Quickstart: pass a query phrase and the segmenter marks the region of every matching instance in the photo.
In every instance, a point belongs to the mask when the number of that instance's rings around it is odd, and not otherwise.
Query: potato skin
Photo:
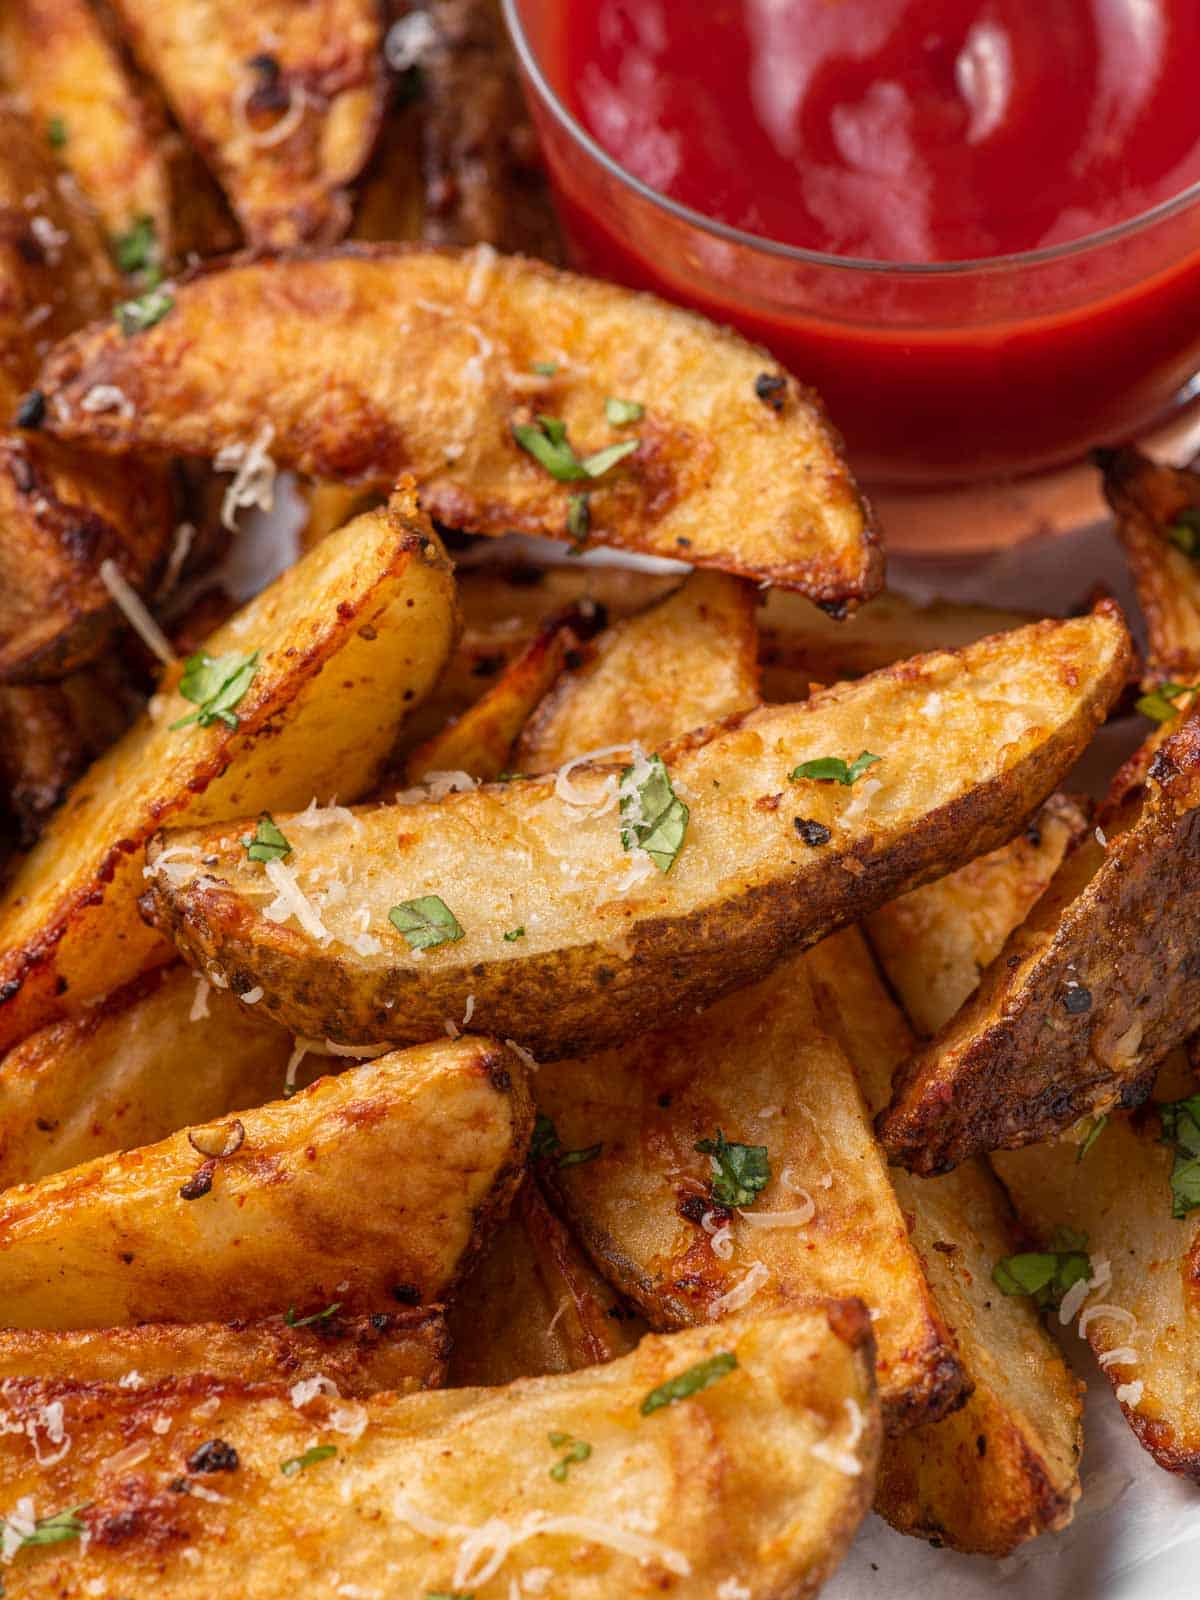
[[[32,1600],[83,1600],[96,1580],[108,1595],[153,1594],[167,1600],[210,1600],[215,1593],[264,1600],[355,1585],[407,1597],[463,1589],[494,1546],[467,1562],[457,1530],[430,1537],[430,1527],[478,1528],[493,1517],[514,1528],[530,1516],[577,1519],[513,1547],[483,1592],[502,1593],[540,1567],[556,1600],[712,1599],[726,1580],[737,1579],[751,1600],[811,1600],[841,1558],[869,1503],[879,1445],[868,1318],[852,1301],[800,1308],[778,1317],[645,1339],[630,1356],[580,1372],[487,1389],[376,1396],[351,1405],[321,1394],[302,1406],[230,1383],[161,1385],[147,1395],[28,1383],[4,1397],[11,1422],[22,1429],[58,1398],[72,1448],[49,1478],[22,1435],[0,1435],[0,1497],[8,1508],[32,1493],[39,1514],[80,1505],[90,1540],[20,1550],[10,1576]],[[639,1403],[661,1383],[724,1351],[735,1355],[737,1367],[690,1399],[642,1416]],[[560,1431],[593,1444],[593,1455],[559,1483],[548,1476],[557,1456],[547,1437]],[[236,1450],[236,1467],[206,1476],[188,1463],[215,1438]],[[636,1533],[654,1553],[646,1561],[597,1542],[596,1531]],[[318,1441],[338,1453],[289,1479],[279,1469]],[[850,1462],[845,1470],[826,1459],[834,1452]]]
[[[1182,513],[1200,506],[1200,474],[1154,462],[1131,446],[1103,454],[1104,492],[1116,516],[1116,531],[1125,553],[1149,635],[1148,683],[1170,679],[1191,685],[1200,675],[1200,569],[1190,556],[1170,542],[1169,530]]]
[[[300,1034],[358,1043],[428,1039],[461,1015],[474,995],[476,1024],[522,1041],[538,1056],[583,1055],[657,1026],[764,974],[790,949],[813,943],[899,893],[1002,843],[1016,832],[1081,751],[1125,680],[1130,649],[1119,615],[1106,604],[1089,619],[1043,624],[954,652],[916,659],[795,706],[756,710],[668,749],[665,758],[692,805],[690,836],[668,878],[615,897],[616,869],[626,862],[611,818],[568,826],[547,779],[487,787],[438,802],[363,813],[361,827],[323,830],[324,864],[376,862],[352,908],[369,907],[371,925],[390,938],[387,910],[402,900],[443,889],[454,898],[464,938],[406,961],[394,938],[379,957],[359,958],[258,914],[253,877],[217,833],[166,836],[216,860],[178,875],[152,872],[144,908],[196,967],[226,977],[235,991],[261,985],[264,1010]],[[837,823],[851,792],[828,784],[788,785],[791,761],[859,748],[868,737],[897,788],[859,823]],[[801,847],[792,821],[796,811],[838,825],[824,849]],[[536,891],[542,922],[513,945],[500,939]],[[576,885],[589,891],[586,910],[571,898],[556,857],[569,841]],[[971,722],[953,768],[944,759],[946,725],[958,717]],[[931,702],[942,707],[943,735],[922,753]],[[296,852],[296,868],[317,864],[313,854]],[[572,780],[600,785],[604,768]],[[497,850],[514,865],[490,872]]]
[[[778,412],[756,396],[756,379],[776,366],[765,353],[688,312],[650,297],[491,251],[357,245],[263,261],[243,257],[178,287],[173,310],[153,327],[126,341],[98,326],[60,345],[37,380],[48,397],[47,426],[55,433],[108,451],[153,450],[210,456],[231,437],[252,437],[266,416],[274,425],[274,459],[310,476],[388,487],[401,471],[415,474],[425,510],[445,526],[493,536],[515,530],[575,542],[567,524],[576,484],[558,482],[515,441],[513,426],[548,411],[565,421],[579,455],[636,437],[640,448],[591,485],[589,543],[638,550],[795,587],[821,603],[851,605],[880,589],[884,570],[877,535],[818,400],[790,377]],[[88,413],[81,399],[97,382],[119,386],[131,402],[130,415]],[[603,402],[612,395],[642,399],[647,411],[635,429],[610,426]],[[532,363],[552,359],[560,366],[552,378],[531,373]]]

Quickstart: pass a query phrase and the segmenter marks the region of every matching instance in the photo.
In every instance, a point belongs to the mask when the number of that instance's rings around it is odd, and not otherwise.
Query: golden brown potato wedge
[[[812,1597],[839,1561],[869,1501],[880,1432],[870,1370],[870,1325],[859,1307],[811,1307],[774,1318],[644,1340],[635,1352],[608,1365],[492,1389],[375,1397],[352,1405],[319,1394],[303,1406],[222,1383],[198,1409],[195,1385],[145,1396],[52,1384],[9,1385],[4,1400],[13,1427],[23,1428],[57,1400],[73,1447],[50,1477],[22,1432],[0,1436],[0,1497],[7,1513],[40,1517],[75,1507],[90,1539],[20,1547],[9,1574],[23,1595],[76,1600],[96,1581],[106,1594],[149,1593],[171,1600],[199,1600],[226,1589],[248,1600],[277,1600],[281,1594],[379,1588],[381,1572],[397,1596],[476,1593],[483,1600],[525,1588],[531,1573],[559,1600],[670,1593],[679,1600],[709,1600],[733,1582],[748,1600]],[[679,1375],[714,1361],[707,1388],[643,1415],[645,1398]],[[548,1442],[562,1434],[591,1446],[591,1456],[550,1477],[565,1450]],[[281,1471],[318,1444],[337,1453]],[[164,1414],[173,1425],[164,1435],[153,1427]]]
[[[8,1380],[25,1379],[74,1385],[113,1385],[140,1393],[190,1377],[280,1388],[322,1377],[334,1384],[343,1398],[360,1398],[386,1389],[406,1394],[443,1385],[449,1348],[444,1319],[438,1310],[412,1309],[361,1316],[332,1315],[304,1326],[288,1324],[284,1316],[254,1322],[158,1324],[54,1332],[17,1329],[0,1329],[0,1406]]]
[[[1003,1297],[991,1282],[995,1261],[1023,1247],[1005,1196],[986,1164],[976,1159],[937,1179],[920,1179],[894,1169],[895,1191],[941,1315],[953,1331],[955,1351],[972,1390],[964,1406],[941,1420],[886,1441],[875,1507],[895,1528],[963,1552],[1002,1557],[1030,1538],[1068,1523],[1079,1494],[1078,1466],[1082,1447],[1080,1390],[1030,1302]],[[818,946],[807,959],[826,1023],[852,1059],[872,1110],[886,1104],[893,1069],[913,1048],[911,1031],[882,983],[859,930],[847,930]],[[1063,847],[1047,829],[1047,854]],[[929,972],[938,974],[936,942]]]
[[[279,1096],[294,1046],[289,1033],[178,965],[150,972],[72,1018],[48,1025],[14,1047],[0,1061],[0,1188],[33,1181],[109,1153],[153,1143],[188,1125],[202,1124]],[[300,1087],[346,1063],[313,1052],[299,1063],[292,1080]]]
[[[143,887],[143,846],[168,817],[215,820],[271,807],[294,809],[310,796],[354,798],[372,786],[408,706],[430,688],[451,648],[455,629],[453,582],[448,561],[410,493],[401,491],[386,510],[366,515],[318,546],[214,634],[205,646],[208,656],[258,664],[228,724],[173,726],[198,708],[179,691],[179,668],[173,669],[151,709],[80,781],[0,901],[0,1048],[48,1021],[78,1009],[165,958],[169,947],[138,918],[136,900]]]
[[[1118,834],[1112,821],[1068,856],[1046,892],[989,967],[977,992],[931,1041],[907,1062],[897,1079],[893,1099],[880,1121],[880,1134],[891,1158],[925,1175],[945,1170],[971,1154],[1032,1143],[1064,1131],[1084,1116],[1140,1104],[1148,1096],[1158,1062],[1200,1025],[1200,960],[1192,945],[1192,926],[1200,905],[1200,868],[1192,865],[1200,822],[1200,718],[1192,716],[1161,746],[1127,825]]]
[[[83,0],[10,0],[0,11],[0,75],[91,204],[114,245],[137,229],[150,228],[152,264],[163,268],[192,249],[206,254],[228,249],[237,242],[208,194],[205,171],[166,120],[154,94],[131,68],[101,9]],[[208,225],[203,231],[191,225],[202,217]]]
[[[270,1315],[291,1305],[312,1314],[335,1302],[348,1314],[436,1300],[454,1280],[493,1220],[505,1216],[518,1183],[533,1115],[519,1062],[503,1046],[475,1037],[392,1054],[206,1130],[188,1129],[154,1145],[109,1156],[0,1194],[0,1284],[5,1322],[12,1327],[66,1329],[144,1321],[213,1320]]]
[[[1038,625],[830,688],[802,705],[758,709],[667,748],[664,762],[691,815],[669,875],[624,848],[616,797],[623,766],[590,763],[558,776],[493,785],[435,801],[365,810],[297,840],[288,864],[306,897],[326,874],[357,886],[305,929],[265,917],[263,873],[228,829],[172,833],[153,850],[147,908],[195,965],[240,989],[262,987],[262,1008],[297,1033],[355,1043],[428,1039],[469,1010],[477,1026],[520,1039],[540,1056],[584,1054],[657,1026],[764,974],[785,954],[1012,836],[1085,745],[1125,677],[1129,641],[1116,609],[1106,603],[1092,617]],[[389,922],[389,911],[433,896],[443,901],[462,935],[415,952]],[[854,761],[863,750],[881,758],[855,787],[788,775],[814,758]],[[359,954],[363,927],[380,945],[377,953]]]
[[[551,1118],[559,1144],[542,1163],[582,1241],[603,1271],[660,1330],[717,1320],[748,1303],[755,1315],[822,1295],[856,1296],[870,1307],[877,1349],[876,1372],[889,1433],[941,1416],[963,1400],[968,1384],[913,1247],[850,1063],[819,1020],[805,957],[786,962],[765,982],[740,990],[699,1016],[583,1060],[542,1064],[536,1085],[539,1108]],[[771,1179],[757,1200],[740,1209],[720,1205],[713,1189],[712,1159],[696,1147],[719,1132],[730,1142],[766,1148]]]
[[[588,751],[612,745],[615,739],[636,739],[652,749],[690,730],[759,704],[755,592],[751,586],[723,574],[698,572],[655,606],[599,633],[581,663],[561,678],[530,719],[514,751],[513,766],[523,773],[547,772]]]
[[[465,712],[411,752],[406,765],[407,783],[418,785],[437,773],[466,773],[479,780],[491,781],[512,768],[513,747],[529,717],[555,683],[570,658],[577,656],[582,637],[592,626],[578,608],[552,616],[488,690]]]
[[[643,295],[479,247],[473,252],[361,245],[273,262],[242,260],[178,288],[170,313],[131,340],[98,326],[60,345],[38,381],[48,398],[47,425],[59,434],[109,451],[154,450],[209,456],[231,439],[250,439],[270,420],[275,461],[311,476],[386,487],[402,470],[415,473],[426,510],[445,525],[484,535],[517,531],[674,557],[780,583],[834,606],[858,601],[879,589],[883,562],[872,526],[818,403],[791,378],[765,402],[755,391],[759,378],[777,376],[764,354],[692,314]],[[569,430],[569,443],[537,434],[562,482],[518,441],[514,429],[538,428],[534,416],[547,414]],[[101,414],[81,407],[84,395],[101,383],[122,389],[130,406]],[[645,407],[636,421],[612,424],[605,403],[616,399]],[[531,370],[547,361],[556,367],[549,376]]]
[[[449,1381],[454,1385],[499,1385],[521,1378],[571,1371],[617,1358],[635,1348],[647,1325],[593,1269],[562,1222],[549,1207],[535,1177],[524,1181],[508,1220],[499,1227],[481,1259],[460,1286],[447,1316],[452,1346]]]
[[[893,591],[878,595],[845,620],[822,614],[788,591],[774,587],[767,592],[759,623],[764,699],[783,702],[804,699],[810,682],[826,683],[836,679],[858,677],[927,650],[960,648],[986,635],[1026,625],[1035,619],[1028,614],[984,606],[937,600],[922,604]]]
[[[1132,574],[1149,635],[1148,671],[1151,681],[1169,679],[1191,684],[1200,676],[1200,564],[1200,474],[1155,463],[1132,447],[1103,453],[1104,490],[1116,516],[1116,529]]]
[[[383,108],[384,90],[379,7],[370,0],[320,0],[297,7],[291,0],[265,0],[250,9],[231,0],[175,0],[167,8],[151,0],[111,0],[135,54],[161,88],[177,120],[219,180],[251,245],[281,247],[307,240],[332,241],[347,232],[351,216],[347,188],[360,174],[373,149]]]

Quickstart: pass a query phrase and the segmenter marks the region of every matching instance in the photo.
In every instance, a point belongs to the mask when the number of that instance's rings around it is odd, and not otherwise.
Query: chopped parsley
[[[1174,1147],[1174,1163],[1170,1178],[1173,1217],[1179,1219],[1200,1206],[1200,1095],[1194,1095],[1178,1101],[1161,1104],[1158,1108],[1162,1126],[1163,1142]]]
[[[282,859],[291,853],[292,847],[269,814],[264,812],[259,819],[253,836],[243,835],[241,842],[246,847],[248,857],[251,861],[262,862]]]
[[[398,904],[389,911],[389,919],[413,949],[422,950],[461,940],[465,936],[464,931],[444,901],[438,895],[428,895]]]
[[[258,670],[260,653],[256,651],[248,657],[232,653],[213,658],[202,651],[186,659],[178,692],[186,699],[197,705],[198,710],[171,724],[172,731],[194,723],[206,728],[219,719],[235,729],[240,721],[232,709],[242,700]]]
[[[135,298],[119,303],[116,308],[115,315],[122,332],[127,337],[148,329],[160,322],[174,306],[174,297],[164,288],[153,288]]]
[[[586,1460],[592,1455],[592,1445],[586,1441],[577,1439],[564,1432],[553,1431],[548,1434],[549,1444],[556,1449],[565,1449],[566,1453],[549,1470],[549,1476],[558,1483],[566,1483],[570,1466]]]
[[[614,427],[627,425],[642,420],[646,408],[639,402],[629,401],[609,396],[605,402],[605,411],[608,422]]]
[[[73,1508],[35,1521],[33,1531],[21,1536],[17,1549],[28,1547],[49,1545],[67,1541],[81,1537],[87,1529],[79,1516],[92,1502],[85,1502]],[[0,1526],[12,1531],[6,1523],[0,1520]]]
[[[113,240],[113,255],[119,270],[126,275],[138,275],[145,290],[155,289],[163,278],[155,221],[150,215],[140,215],[130,229]]]
[[[1165,682],[1137,699],[1135,706],[1136,710],[1154,722],[1161,724],[1170,720],[1179,714],[1180,708],[1172,702],[1185,694],[1194,692],[1197,686]]]
[[[330,1319],[340,1308],[342,1302],[334,1302],[321,1311],[300,1319],[296,1319],[294,1306],[289,1307],[285,1317],[286,1326],[299,1328],[321,1323]]]
[[[280,1465],[281,1473],[286,1477],[295,1476],[312,1465],[336,1456],[338,1452],[335,1445],[317,1445],[309,1448],[300,1455],[283,1461]]]
[[[655,754],[644,765],[644,775],[640,784],[636,780],[637,767],[630,765],[623,770],[619,787],[622,843],[627,851],[636,848],[645,850],[661,873],[668,873],[676,860],[684,842],[690,815],[689,808],[675,796],[668,771],[661,757]]]
[[[1074,1284],[1091,1276],[1091,1265],[1087,1250],[1087,1236],[1066,1228],[1056,1229],[1050,1251],[1021,1253],[998,1260],[993,1269],[993,1280],[1005,1295],[1029,1295],[1041,1309],[1056,1306]]]
[[[733,1371],[738,1365],[735,1354],[730,1351],[723,1351],[695,1365],[650,1391],[641,1402],[640,1411],[642,1415],[648,1415],[699,1393]]]
[[[1169,542],[1188,556],[1194,559],[1200,557],[1200,507],[1186,507],[1166,529],[1166,536]]]
[[[426,1593],[425,1600],[475,1600],[474,1592],[458,1591],[431,1591]]]
[[[727,1142],[722,1130],[718,1128],[715,1139],[702,1139],[694,1145],[695,1150],[709,1156],[712,1170],[711,1192],[715,1203],[730,1209],[752,1205],[771,1179],[768,1147]]]
[[[559,369],[557,363],[550,361],[533,361],[531,365],[531,371],[535,374],[547,378],[556,376]]]
[[[516,442],[531,455],[559,482],[568,482],[599,478],[620,461],[638,448],[638,440],[631,440],[607,447],[582,458],[578,458],[568,439],[566,424],[559,419],[539,414],[536,423],[522,423],[514,425],[513,434]]]
[[[1109,1119],[1106,1113],[1091,1119],[1091,1125],[1078,1149],[1076,1159],[1077,1164],[1083,1161],[1106,1127]]]
[[[525,928],[523,925],[503,934],[503,940],[506,942],[514,942],[524,937],[526,932]]]
[[[791,782],[805,779],[821,782],[834,782],[850,788],[871,766],[880,762],[882,758],[864,750],[853,762],[848,765],[843,759],[833,757],[817,758],[800,764],[790,774]]]
[[[566,522],[566,529],[573,542],[573,550],[576,554],[582,547],[590,531],[591,523],[590,498],[587,492],[569,495]]]
[[[68,141],[68,134],[66,122],[61,116],[56,115],[49,118],[46,131],[47,140],[53,149],[62,149]]]
[[[533,1161],[553,1160],[560,1170],[583,1164],[597,1158],[603,1150],[603,1143],[581,1149],[564,1151],[553,1120],[539,1112],[536,1116],[534,1130],[530,1146],[530,1156]]]
[[[560,1169],[564,1169],[587,1163],[599,1156],[604,1148],[602,1142],[593,1146],[564,1152],[558,1156],[557,1165]]]

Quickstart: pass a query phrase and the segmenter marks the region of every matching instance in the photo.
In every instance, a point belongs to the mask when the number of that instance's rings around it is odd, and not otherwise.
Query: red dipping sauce
[[[1200,181],[1200,3],[1196,0],[643,0],[507,0],[534,84],[532,98],[574,257],[583,269],[656,290],[739,326],[820,391],[868,480],[926,484],[1032,471],[1069,460],[1164,416],[1200,364],[1200,198],[1185,193]]]

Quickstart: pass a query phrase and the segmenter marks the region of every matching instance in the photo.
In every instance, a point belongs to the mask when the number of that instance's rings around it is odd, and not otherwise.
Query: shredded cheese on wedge
[[[742,1308],[753,1299],[763,1285],[770,1277],[770,1271],[763,1262],[755,1262],[737,1283],[729,1291],[712,1302],[708,1310],[708,1320],[715,1321]]]
[[[774,1229],[800,1227],[807,1225],[813,1218],[816,1212],[815,1202],[806,1191],[796,1191],[804,1196],[804,1204],[793,1209],[774,1212],[758,1212],[738,1208],[738,1216],[751,1228],[767,1230]]]
[[[155,656],[169,666],[176,658],[169,641],[139,596],[123,575],[113,558],[106,558],[99,565],[99,576],[104,586],[131,626]]]
[[[1117,1386],[1115,1390],[1115,1396],[1118,1402],[1131,1407],[1137,1407],[1141,1402],[1144,1391],[1144,1384],[1142,1380],[1135,1380],[1129,1383]]]
[[[234,472],[235,476],[224,494],[220,513],[222,525],[234,533],[238,530],[237,516],[242,509],[255,507],[269,513],[274,503],[274,489],[277,469],[267,451],[274,438],[274,425],[266,420],[254,441],[249,444],[234,442],[221,447],[214,459],[214,469],[218,472]]]
[[[276,899],[264,908],[263,915],[273,922],[282,923],[292,916],[308,935],[322,943],[328,942],[333,936],[299,886],[295,869],[277,859],[263,862],[265,875],[276,890]]]

